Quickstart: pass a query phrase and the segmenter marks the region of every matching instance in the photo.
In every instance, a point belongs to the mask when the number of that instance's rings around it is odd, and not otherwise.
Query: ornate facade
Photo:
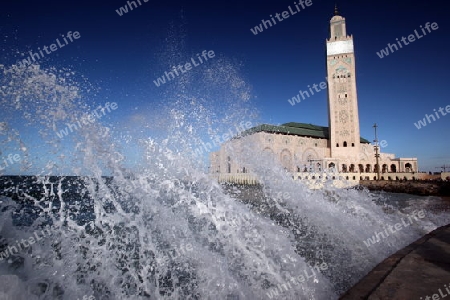
[[[416,158],[395,158],[395,154],[380,153],[378,165],[375,156],[375,147],[367,140],[360,137],[355,65],[355,58],[353,44],[353,36],[347,35],[345,19],[336,12],[330,21],[330,38],[326,40],[328,87],[328,128],[309,124],[291,122],[279,126],[263,124],[252,128],[244,132],[239,136],[223,144],[219,151],[210,154],[210,172],[225,181],[239,181],[243,179],[251,182],[251,166],[246,163],[239,154],[243,151],[249,151],[248,145],[257,152],[270,154],[296,179],[326,179],[330,173],[339,174],[331,177],[343,177],[348,180],[375,179],[379,170],[381,174],[381,179],[392,180],[405,179],[418,179],[418,167]]]

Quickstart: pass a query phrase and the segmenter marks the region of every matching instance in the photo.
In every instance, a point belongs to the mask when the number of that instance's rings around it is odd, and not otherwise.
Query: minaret
[[[360,137],[357,96],[356,84],[355,59],[353,45],[353,36],[347,36],[345,18],[339,15],[336,5],[334,15],[330,21],[330,38],[326,41],[327,59],[328,95],[329,131],[330,136],[329,139],[331,151],[331,157],[335,158],[354,157],[358,157],[360,149]]]

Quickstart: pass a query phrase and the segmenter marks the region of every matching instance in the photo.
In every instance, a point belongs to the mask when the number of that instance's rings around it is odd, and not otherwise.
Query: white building
[[[210,172],[221,181],[242,182],[254,182],[251,173],[251,168],[237,155],[250,144],[253,153],[268,153],[274,156],[285,169],[291,173],[294,179],[325,179],[330,176],[335,178],[340,176],[346,179],[357,181],[364,179],[375,180],[380,170],[380,179],[390,180],[409,179],[419,179],[421,174],[416,173],[418,169],[417,158],[395,158],[395,154],[380,153],[378,163],[376,161],[374,145],[360,136],[354,50],[352,35],[347,35],[345,19],[336,12],[330,21],[330,38],[326,41],[327,57],[326,55],[328,86],[328,114],[329,126],[325,127],[308,124],[291,122],[279,126],[264,124],[252,128],[222,145],[219,151],[210,154]],[[335,177],[323,172],[336,172]]]

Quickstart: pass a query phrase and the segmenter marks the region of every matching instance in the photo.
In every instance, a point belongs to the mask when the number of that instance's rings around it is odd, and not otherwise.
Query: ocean
[[[448,203],[437,197],[428,197],[353,189],[315,191],[306,189],[299,183],[295,184],[297,195],[289,188],[274,191],[275,187],[253,186],[219,185],[205,176],[195,181],[156,181],[145,178],[125,178],[103,177],[96,179],[88,177],[28,176],[2,176],[0,180],[1,187],[0,262],[0,299],[124,299],[303,299],[336,299],[383,259],[430,231],[449,222]],[[394,232],[387,227],[403,222],[403,227]]]

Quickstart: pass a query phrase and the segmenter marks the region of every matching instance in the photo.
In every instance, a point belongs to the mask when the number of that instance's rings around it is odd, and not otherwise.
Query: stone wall
[[[446,181],[380,181],[370,181],[362,180],[359,185],[366,187],[370,190],[382,190],[388,192],[401,193],[405,193],[417,195],[430,196],[450,196],[450,182]]]

